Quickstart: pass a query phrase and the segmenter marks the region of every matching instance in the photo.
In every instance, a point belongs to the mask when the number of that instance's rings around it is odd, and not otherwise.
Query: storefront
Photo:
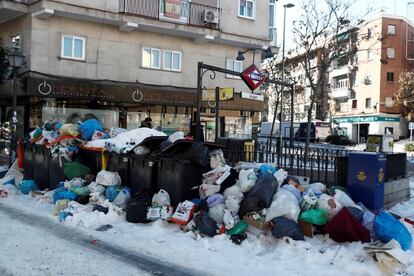
[[[120,127],[131,129],[137,128],[146,117],[151,117],[154,128],[169,134],[178,131],[189,132],[196,105],[196,89],[133,83],[125,83],[106,81],[97,81],[62,78],[57,78],[30,73],[20,80],[18,103],[19,137],[42,124],[47,120],[58,120],[62,122],[75,122],[94,117],[100,120],[105,128]],[[264,103],[260,101],[242,98],[241,94],[235,94],[233,100],[220,102],[220,117],[219,132],[221,137],[244,138],[251,138],[252,124],[258,124],[260,120],[260,113],[264,107]],[[204,128],[205,140],[214,141],[215,125],[215,109],[203,101],[201,113]],[[7,116],[6,109],[11,107],[11,93],[6,97],[2,97],[0,102],[1,120],[6,121]],[[8,86],[0,87],[2,95],[7,95]]]
[[[358,143],[365,143],[367,138],[368,134],[393,135],[394,140],[398,140],[406,136],[407,130],[407,125],[406,120],[399,115],[387,114],[381,114],[377,115],[344,117],[338,117],[333,119],[334,124],[339,127],[342,128],[349,138],[354,141]]]

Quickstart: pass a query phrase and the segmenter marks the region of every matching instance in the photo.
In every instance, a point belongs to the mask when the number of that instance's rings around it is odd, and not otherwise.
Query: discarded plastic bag
[[[193,219],[197,229],[198,229],[201,234],[211,237],[215,236],[217,233],[217,227],[216,223],[213,219],[209,217],[207,213],[201,212],[200,213],[196,215]]]
[[[34,180],[22,180],[19,185],[20,191],[24,194],[29,194],[29,192],[40,189]]]
[[[290,237],[295,240],[304,240],[304,235],[298,224],[294,221],[284,217],[279,217],[272,219],[272,227],[271,231],[272,235],[276,237],[277,238]]]
[[[109,202],[113,202],[117,196],[120,192],[121,191],[121,187],[119,186],[111,186],[106,189],[105,194],[106,199],[110,200],[109,201]]]
[[[312,209],[302,212],[299,217],[300,220],[308,222],[312,224],[319,225],[325,225],[328,221],[327,215],[327,211],[321,209],[315,208],[317,209]]]
[[[119,172],[113,172],[102,170],[97,174],[97,176],[95,182],[101,185],[106,186],[112,186],[121,185],[121,179],[118,173]]]
[[[153,198],[152,199],[152,205],[155,206],[167,206],[171,205],[170,197],[168,193],[168,192],[163,189],[161,189],[158,193],[154,194]]]
[[[283,189],[280,189],[275,195],[273,201],[267,211],[266,218],[267,223],[277,217],[285,217],[292,220],[296,222],[300,213],[300,209],[296,198],[290,192]]]
[[[223,218],[223,222],[226,229],[232,229],[240,220],[240,219],[237,213],[229,210],[225,209]]]
[[[69,179],[77,178],[82,178],[86,175],[90,173],[90,169],[80,163],[76,162],[70,162],[65,164],[64,165],[64,175]]]
[[[328,219],[330,220],[334,217],[340,212],[343,207],[341,204],[332,197],[326,194],[322,194],[319,198],[317,203],[317,207],[324,210],[328,212]]]
[[[90,193],[90,192],[87,186],[82,187],[74,186],[70,188],[70,191],[74,192],[77,196],[82,196],[89,195]]]
[[[59,130],[60,136],[71,136],[75,137],[79,136],[79,125],[75,124],[64,124]]]
[[[19,171],[18,164],[18,160],[16,160],[12,165],[8,171],[5,175],[3,179],[6,179],[10,177],[14,177],[14,180],[15,184],[16,184],[20,183],[23,179],[24,178],[23,174]]]
[[[92,182],[87,186],[90,192],[90,193],[94,193],[103,194],[105,191],[105,187],[96,183],[97,182]]]
[[[220,167],[224,167],[226,164],[225,160],[224,155],[221,149],[218,149],[210,151],[210,167],[213,169]]]
[[[217,224],[222,225],[223,223],[223,219],[224,215],[225,207],[223,203],[219,204],[218,204],[210,208],[209,209],[208,213],[209,215]]]
[[[236,213],[238,213],[240,209],[240,207],[241,199],[238,198],[233,195],[229,196],[228,196],[225,201],[225,208]]]
[[[412,243],[412,236],[404,225],[390,214],[382,210],[375,218],[375,232],[377,236],[380,240],[384,242],[388,242],[393,239],[397,240],[401,246],[404,251],[407,251],[410,247]]]
[[[234,185],[228,188],[224,191],[223,195],[227,198],[231,196],[233,196],[241,200],[244,198],[244,195],[239,185]]]
[[[278,170],[273,174],[275,178],[276,178],[279,185],[279,188],[283,183],[286,178],[287,178],[288,174],[285,170],[281,169]]]
[[[131,192],[129,188],[128,187],[124,187],[118,194],[113,201],[114,204],[121,207],[123,206],[130,200],[131,196]]]
[[[131,200],[130,201],[127,205],[126,210],[126,219],[128,222],[137,223],[146,223],[150,222],[147,218],[147,210],[151,203],[151,198],[145,193],[140,193]]]
[[[90,141],[95,131],[103,131],[101,124],[98,120],[94,119],[89,119],[85,121],[79,126],[79,131],[82,139],[87,140],[85,141]]]
[[[310,190],[311,191],[318,197],[319,197],[326,191],[326,187],[323,183],[319,183],[319,182],[317,183],[313,183],[309,185],[308,185],[306,190]]]
[[[338,189],[335,189],[335,193],[334,197],[336,201],[340,203],[343,207],[354,207],[360,209],[362,209],[357,205],[356,205],[354,201],[344,192]]]
[[[316,206],[318,198],[316,196],[311,190],[308,190],[304,192],[300,201],[299,205],[302,211],[305,211],[313,208]]]
[[[250,170],[241,170],[239,174],[239,182],[238,182],[242,192],[245,193],[251,190],[251,188],[255,185],[257,178],[256,174],[255,174],[253,169],[248,169]]]

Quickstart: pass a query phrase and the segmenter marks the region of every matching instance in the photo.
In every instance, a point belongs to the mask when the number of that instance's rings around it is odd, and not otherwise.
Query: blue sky
[[[374,12],[370,15],[376,14],[382,9],[388,14],[395,14],[407,17],[407,2],[414,2],[414,0],[357,0],[351,10],[355,11],[350,15],[357,18],[363,14],[370,8],[374,9]],[[286,45],[288,49],[291,43],[292,39],[292,31],[291,33],[293,19],[294,20],[298,19],[301,13],[301,0],[279,0],[277,3],[277,12],[276,25],[278,29],[278,41],[281,46],[283,34],[283,5],[287,3],[292,3],[296,5],[294,8],[287,9],[286,24]],[[414,8],[411,10],[413,11],[410,19],[414,22]]]

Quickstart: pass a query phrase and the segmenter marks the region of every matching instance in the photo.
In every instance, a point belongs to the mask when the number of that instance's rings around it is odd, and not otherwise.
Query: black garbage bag
[[[130,201],[126,207],[126,219],[128,222],[137,223],[147,223],[151,222],[147,219],[147,211],[149,206],[151,206],[151,197],[146,193],[140,193],[130,200]]]
[[[194,222],[197,228],[200,232],[200,233],[205,235],[211,237],[215,236],[217,233],[217,224],[213,219],[208,216],[208,213],[202,212],[198,213],[193,219]]]
[[[222,182],[220,186],[221,186],[219,193],[223,194],[226,189],[236,184],[239,175],[236,169],[231,168],[230,171],[230,175]]]
[[[270,207],[273,197],[277,190],[278,184],[276,178],[270,173],[266,172],[257,179],[256,184],[252,188],[245,196],[244,200],[241,203],[239,214],[242,217],[247,213],[252,211],[259,212],[264,209]]]
[[[295,240],[304,240],[304,235],[301,229],[298,224],[294,221],[286,218],[284,217],[277,217],[272,220],[273,225],[271,231],[273,236],[277,238],[290,237]]]

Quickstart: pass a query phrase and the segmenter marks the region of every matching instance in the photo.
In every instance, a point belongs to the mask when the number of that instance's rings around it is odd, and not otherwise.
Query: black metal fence
[[[165,16],[164,12],[165,4],[162,0],[119,0],[119,13],[134,15],[142,17],[160,20],[173,21],[177,23],[185,24],[219,30],[220,26],[220,8],[189,2],[183,2],[181,9],[181,17],[176,19]],[[218,16],[218,23],[210,22],[205,22],[204,18],[205,12],[211,11]]]
[[[347,156],[350,150],[336,148],[310,147],[308,151],[308,158],[305,160],[305,149],[303,145],[298,144],[290,145],[289,141],[282,141],[282,146],[281,151],[279,141],[271,144],[267,143],[256,143],[245,140],[227,140],[223,139],[218,142],[226,146],[223,151],[228,163],[234,165],[240,161],[263,163],[273,163],[279,168],[283,168],[293,175],[309,177],[311,182],[322,182],[329,185],[338,184],[338,171],[344,170],[343,169],[339,158]]]

